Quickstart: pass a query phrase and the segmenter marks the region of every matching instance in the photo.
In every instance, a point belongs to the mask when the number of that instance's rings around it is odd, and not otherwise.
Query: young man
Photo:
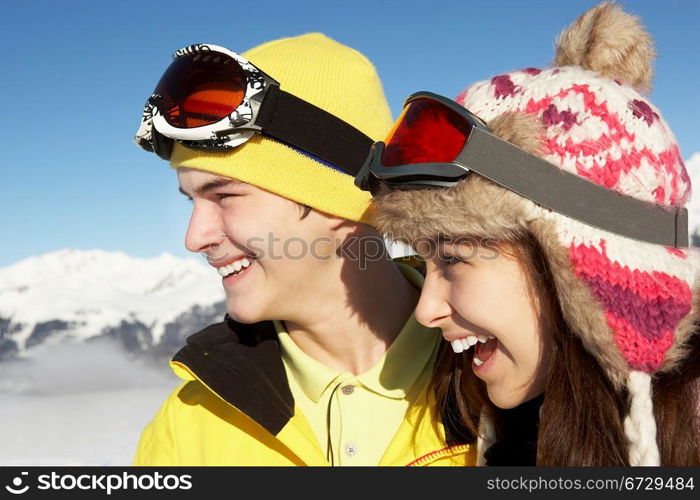
[[[239,56],[217,46],[197,45],[179,51],[147,105],[136,142],[166,159],[176,168],[180,191],[193,202],[193,210],[185,242],[191,252],[202,252],[221,276],[227,299],[226,319],[193,335],[171,361],[171,368],[183,379],[141,435],[135,465],[344,465],[469,464],[474,458],[470,446],[449,446],[442,426],[433,415],[426,391],[441,336],[420,326],[411,315],[422,286],[422,275],[408,266],[395,264],[386,254],[379,234],[371,225],[370,197],[352,183],[373,139],[383,138],[392,119],[373,65],[360,53],[317,33],[265,43]]]

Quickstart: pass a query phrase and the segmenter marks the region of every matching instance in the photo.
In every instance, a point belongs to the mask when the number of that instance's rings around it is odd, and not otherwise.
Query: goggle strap
[[[255,123],[265,134],[311,154],[316,157],[335,166],[354,176],[358,173],[373,142],[371,138],[341,119],[310,103],[282,90],[276,85],[271,85],[266,93]]]
[[[536,203],[561,214],[598,228],[634,239],[676,248],[688,246],[688,209],[667,210],[654,204],[623,195],[559,168],[503,140],[484,130],[473,128],[467,144],[455,161],[502,186]]]

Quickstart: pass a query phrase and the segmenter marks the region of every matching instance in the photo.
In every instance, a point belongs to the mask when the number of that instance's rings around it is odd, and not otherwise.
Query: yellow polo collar
[[[329,368],[306,354],[297,346],[286,331],[282,322],[275,320],[274,324],[279,337],[283,359],[291,375],[297,382],[308,398],[315,402],[319,401],[326,390],[330,387],[335,387],[340,380],[353,378],[368,389],[388,398],[401,399],[405,397],[429,361],[440,336],[433,329],[429,330],[419,324],[412,313],[398,336],[376,365],[364,373],[356,376]],[[405,264],[397,263],[404,277],[420,291],[424,280],[422,275],[415,269]]]

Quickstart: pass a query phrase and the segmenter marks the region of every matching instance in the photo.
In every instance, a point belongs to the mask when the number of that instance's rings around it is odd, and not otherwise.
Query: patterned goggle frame
[[[158,150],[163,137],[175,140],[188,147],[222,149],[233,148],[245,142],[261,129],[254,123],[266,91],[272,85],[280,84],[238,54],[222,47],[210,44],[195,44],[176,51],[173,56],[174,60],[165,72],[145,105],[140,125],[134,140],[142,149],[164,155]]]

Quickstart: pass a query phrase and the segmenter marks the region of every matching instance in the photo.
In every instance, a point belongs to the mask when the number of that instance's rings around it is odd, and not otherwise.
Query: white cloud
[[[141,431],[153,417],[166,396],[180,381],[164,363],[161,369],[135,360],[129,360],[116,343],[107,339],[92,342],[71,344],[42,345],[32,349],[26,358],[0,362],[0,465],[129,465],[133,458]]]
[[[89,342],[48,343],[32,348],[24,358],[0,362],[0,393],[23,394],[37,396],[55,396],[82,393],[90,393],[131,388],[143,388],[166,385],[176,379],[165,361],[160,367],[154,362],[148,362],[137,359],[130,359],[116,341],[108,338],[100,338]]]

